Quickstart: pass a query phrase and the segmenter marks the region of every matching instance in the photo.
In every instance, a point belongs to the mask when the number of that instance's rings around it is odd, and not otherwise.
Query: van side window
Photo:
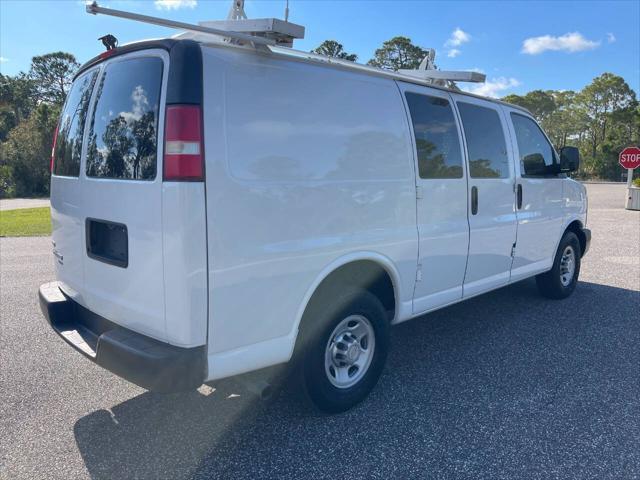
[[[458,107],[462,121],[466,140],[469,162],[469,170],[471,178],[510,178],[510,171],[504,134],[498,112],[493,109],[462,102],[457,102]]]
[[[79,78],[75,81],[69,93],[61,114],[58,126],[58,133],[53,154],[54,158],[54,175],[75,177],[79,176],[83,139],[89,103],[97,74],[97,70],[93,71]]]
[[[462,178],[463,174],[461,149],[459,137],[451,105],[446,99],[407,92],[406,97],[412,120],[417,150],[419,177],[426,179]]]
[[[544,175],[546,172],[546,167],[553,165],[554,161],[554,157],[553,148],[546,138],[537,124],[531,119],[523,115],[511,113],[511,117],[516,136],[520,159],[521,171],[522,175]]]
[[[107,66],[99,82],[95,108],[91,122],[87,155],[87,176],[120,179],[152,180],[156,177],[157,133],[163,65],[162,59],[155,57],[144,57],[114,62]]]

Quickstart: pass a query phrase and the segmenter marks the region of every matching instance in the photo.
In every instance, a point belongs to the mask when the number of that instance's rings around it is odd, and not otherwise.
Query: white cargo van
[[[564,299],[576,288],[581,259],[589,247],[590,233],[586,228],[587,200],[584,187],[565,175],[578,166],[577,150],[568,146],[558,154],[530,114],[519,107],[449,89],[432,87],[410,76],[242,46],[181,39],[141,42],[113,49],[85,64],[76,77],[61,115],[52,160],[51,194],[56,282],[41,286],[40,301],[46,319],[63,339],[96,363],[145,388],[162,392],[193,389],[206,382],[292,361],[299,365],[304,387],[318,407],[329,412],[343,411],[363,399],[377,382],[388,354],[390,326],[534,275],[543,296]]]

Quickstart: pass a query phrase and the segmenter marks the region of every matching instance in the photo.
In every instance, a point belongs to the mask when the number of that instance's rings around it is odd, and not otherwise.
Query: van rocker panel
[[[206,377],[206,346],[183,348],[164,343],[120,326],[88,310],[65,295],[61,290],[58,282],[51,282],[41,286],[39,290],[39,300],[42,311],[47,321],[56,333],[77,350],[95,363],[123,378],[141,387],[152,391],[165,393],[192,390],[200,386]]]

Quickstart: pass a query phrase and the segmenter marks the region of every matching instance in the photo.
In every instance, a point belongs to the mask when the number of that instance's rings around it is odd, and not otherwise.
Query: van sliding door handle
[[[522,207],[523,195],[522,184],[518,184],[517,187],[517,208],[519,211]]]
[[[478,190],[476,186],[473,186],[471,190],[471,211],[472,215],[476,215],[478,211]]]

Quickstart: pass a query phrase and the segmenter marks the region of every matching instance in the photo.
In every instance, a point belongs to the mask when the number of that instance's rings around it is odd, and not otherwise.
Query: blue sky
[[[297,49],[310,50],[326,39],[335,39],[342,43],[347,51],[359,54],[359,62],[366,62],[383,41],[397,35],[409,36],[419,46],[437,48],[437,65],[443,69],[477,69],[487,74],[488,83],[476,87],[480,93],[497,96],[539,89],[580,89],[601,73],[608,71],[622,76],[636,92],[640,92],[640,1],[529,2],[465,1],[444,2],[408,1],[363,1],[290,0],[290,21],[306,26],[306,38],[295,43]],[[0,0],[0,71],[7,75],[27,70],[32,56],[58,50],[72,52],[82,63],[103,50],[96,38],[107,33],[115,34],[122,43],[174,34],[173,30],[102,16],[86,15],[82,0],[35,1],[31,0]],[[186,22],[226,18],[231,0],[102,0],[102,6],[167,17]],[[285,1],[247,0],[245,8],[250,18],[283,17]]]

